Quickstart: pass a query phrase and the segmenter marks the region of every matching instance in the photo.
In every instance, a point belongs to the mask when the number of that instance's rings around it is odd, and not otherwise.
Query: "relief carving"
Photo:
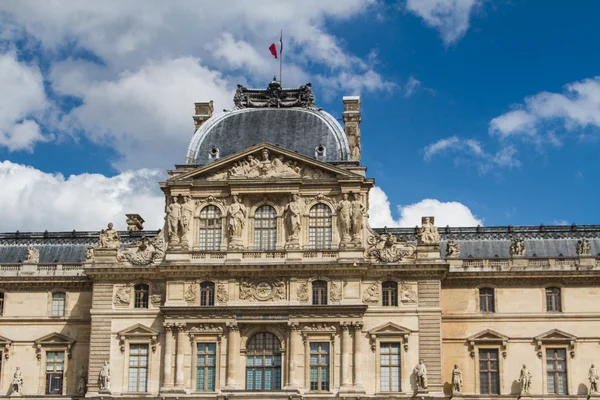
[[[417,296],[414,289],[414,285],[405,282],[401,282],[399,283],[400,295],[400,301],[403,303],[416,303],[417,301]]]
[[[156,283],[151,286],[151,293],[150,300],[152,304],[156,305],[160,305],[162,303],[164,292],[165,294],[165,285],[162,283]]]
[[[521,257],[525,256],[526,251],[524,239],[522,238],[516,238],[512,240],[510,248],[510,253],[511,257]]]
[[[315,323],[304,325],[302,328],[303,331],[327,331],[334,332],[337,330],[335,326],[335,325],[324,323],[320,322],[322,323]]]
[[[590,256],[591,254],[591,248],[590,244],[588,240],[584,238],[585,239],[578,240],[576,247],[576,254],[579,256]]]
[[[460,255],[460,247],[459,243],[452,240],[447,241],[446,250],[446,257],[449,258],[458,258]]]
[[[223,333],[224,331],[223,327],[221,325],[213,324],[199,324],[199,325],[191,327],[189,330],[189,335],[192,336],[197,333]]]
[[[375,282],[371,284],[363,294],[363,302],[370,303],[376,303],[379,301],[380,295],[379,286],[380,286],[379,282]]]
[[[341,286],[337,283],[332,281],[330,284],[330,298],[332,302],[340,302],[342,299],[342,291]]]
[[[131,300],[130,296],[131,292],[131,289],[129,285],[125,284],[114,285],[115,291],[115,293],[113,303],[116,305],[129,305]]]
[[[217,285],[216,296],[217,302],[221,303],[225,303],[228,301],[229,297],[228,292],[226,287],[224,283],[220,283]]]
[[[298,283],[297,294],[298,300],[302,302],[308,302],[309,300],[309,294],[308,283],[307,281],[303,281]]]
[[[439,243],[440,239],[439,233],[437,229],[434,225],[434,216],[426,216],[422,218],[422,225],[418,234],[417,235],[417,240],[418,244],[430,245]]]
[[[384,262],[397,262],[401,261],[405,258],[412,257],[415,252],[415,246],[398,240],[396,236],[384,232],[383,234],[369,237],[368,242],[369,248],[367,252],[368,255],[375,258],[379,261]]]
[[[253,285],[249,282],[248,281],[243,279],[240,284],[240,295],[239,295],[241,300],[245,300],[249,299],[253,297]]]
[[[253,298],[260,301],[275,300],[284,300],[287,298],[286,293],[286,285],[284,280],[279,280],[275,281],[269,280],[261,280],[256,282],[245,279],[242,279],[240,286],[240,299],[244,300]]]
[[[196,301],[197,292],[196,291],[196,286],[198,286],[194,283],[187,283],[186,285],[186,289],[184,293],[184,300],[188,302],[192,302]]]
[[[109,222],[106,230],[102,230],[99,236],[99,241],[98,248],[120,248],[120,236],[117,230],[113,229],[113,222]]]
[[[228,208],[227,213],[228,221],[229,245],[229,249],[243,249],[243,244],[242,235],[246,220],[247,214],[246,207],[242,204],[240,199],[238,196],[234,195],[232,199],[232,204]]]
[[[86,249],[85,256],[85,261],[88,262],[93,262],[94,258],[94,249],[96,249],[92,246],[88,246]]]
[[[136,243],[132,246],[128,246],[118,251],[117,256],[117,260],[121,262],[128,262],[133,265],[146,266],[159,262],[162,260],[165,254],[167,245],[164,239],[164,235],[160,230],[155,238],[142,237],[140,241]]]

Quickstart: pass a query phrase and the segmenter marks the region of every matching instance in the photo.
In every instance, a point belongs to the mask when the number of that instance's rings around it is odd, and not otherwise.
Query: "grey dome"
[[[349,147],[345,133],[339,123],[329,114],[321,110],[297,107],[299,108],[247,108],[226,112],[212,117],[199,127],[191,141],[188,150],[186,160],[186,164],[206,164],[214,160],[240,151],[259,143],[268,142],[299,153],[309,157],[316,157],[318,148],[319,152],[319,160],[327,162],[342,161],[348,161],[350,157]]]

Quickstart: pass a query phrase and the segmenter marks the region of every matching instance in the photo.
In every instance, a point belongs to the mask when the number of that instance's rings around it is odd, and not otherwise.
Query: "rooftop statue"
[[[286,108],[297,107],[311,109],[316,109],[314,102],[314,97],[311,82],[294,89],[288,89],[282,88],[280,82],[274,77],[265,90],[255,89],[249,89],[239,84],[234,95],[234,104],[236,109],[253,108]]]
[[[417,235],[417,240],[419,244],[435,244],[439,243],[440,239],[439,233],[437,229],[434,225],[434,217],[430,216],[422,217],[422,225],[418,234]]]
[[[117,230],[113,229],[113,222],[109,222],[107,230],[102,230],[99,236],[99,241],[98,248],[120,248],[120,236]]]

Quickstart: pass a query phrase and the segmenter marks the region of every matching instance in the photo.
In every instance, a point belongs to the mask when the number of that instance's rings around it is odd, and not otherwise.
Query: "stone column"
[[[239,325],[235,322],[227,323],[228,332],[227,347],[228,345],[227,354],[227,369],[226,390],[240,389],[240,385],[236,381],[236,365],[239,361],[240,345],[240,338]]]
[[[286,386],[286,390],[297,390],[299,387],[296,375],[297,373],[297,343],[299,335],[299,324],[296,322],[289,322],[288,325],[289,339],[289,353],[288,378],[288,382]]]
[[[165,346],[163,364],[163,390],[168,389],[173,387],[172,363],[173,347],[173,333],[172,335],[173,326],[169,323],[164,324],[165,334]]]
[[[347,388],[351,386],[349,371],[349,362],[351,343],[350,334],[349,329],[351,324],[347,322],[342,322],[340,325],[342,330],[341,345],[341,369],[340,373],[341,381],[341,388]]]
[[[185,334],[186,326],[182,324],[177,326],[177,332],[176,355],[176,367],[175,388],[178,390],[184,390],[184,352]]]
[[[354,391],[359,391],[364,392],[364,388],[362,382],[362,367],[363,347],[363,343],[364,339],[362,333],[363,324],[361,321],[353,322],[354,334],[354,355],[353,359],[354,381]]]

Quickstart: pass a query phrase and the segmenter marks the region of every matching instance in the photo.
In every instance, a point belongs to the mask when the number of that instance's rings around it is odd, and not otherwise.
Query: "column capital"
[[[293,331],[299,331],[300,329],[300,324],[297,322],[288,322],[287,327],[288,330]]]
[[[172,330],[176,330],[179,332],[185,332],[187,329],[187,327],[185,323],[176,323],[178,324],[173,324]]]
[[[356,321],[352,323],[352,328],[355,330],[353,331],[359,332],[361,331],[364,325],[362,321]]]
[[[240,329],[240,327],[237,322],[228,322],[226,325],[228,330],[231,331],[239,331]]]
[[[340,327],[342,331],[348,331],[353,323],[349,322],[343,321],[344,322],[340,322]]]
[[[174,326],[172,323],[168,322],[164,322],[163,325],[165,332],[169,332],[173,330]]]

